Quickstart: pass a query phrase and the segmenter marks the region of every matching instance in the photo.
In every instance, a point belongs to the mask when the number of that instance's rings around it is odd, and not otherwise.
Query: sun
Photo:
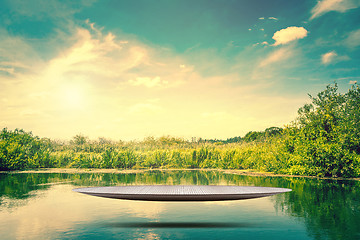
[[[77,89],[73,88],[73,89],[70,88],[65,91],[64,96],[65,101],[70,105],[78,106],[82,106],[83,104],[83,96],[82,92]]]
[[[78,85],[65,85],[61,88],[60,95],[61,102],[64,108],[71,109],[81,109],[85,108],[86,102],[85,98],[86,100],[85,88]]]

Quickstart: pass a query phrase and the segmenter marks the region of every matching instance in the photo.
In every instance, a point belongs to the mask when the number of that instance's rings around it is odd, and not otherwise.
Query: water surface
[[[32,173],[0,174],[0,225],[1,239],[171,239],[250,239],[360,239],[360,199],[359,182],[283,177],[264,177],[227,174],[214,171],[147,171],[142,173],[119,174],[115,173],[80,173],[76,174],[58,173]],[[121,200],[95,197],[77,193],[71,190],[76,187],[130,185],[142,185],[140,184],[229,185],[277,187],[292,188],[293,192],[258,199],[218,202],[154,202]]]

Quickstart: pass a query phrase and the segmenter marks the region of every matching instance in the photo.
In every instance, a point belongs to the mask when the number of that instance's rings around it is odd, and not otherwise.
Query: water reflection
[[[290,181],[294,194],[276,196],[275,208],[280,209],[289,215],[298,217],[304,220],[309,233],[312,236],[316,239],[360,239],[360,190],[358,181],[341,181],[318,179],[308,179],[300,178]]]
[[[103,225],[106,227],[127,228],[247,228],[256,226],[254,224],[246,223],[223,222],[167,222],[163,223],[157,222],[128,222],[124,223],[107,223]]]
[[[95,238],[101,236],[111,238],[185,238],[191,236],[216,238],[216,236],[225,238],[236,235],[246,237],[285,239],[286,233],[293,231],[294,239],[360,239],[360,194],[358,181],[340,181],[302,178],[260,177],[226,174],[215,171],[148,171],[141,173],[120,174],[98,173],[82,173],[76,174],[60,173],[0,174],[0,231],[5,239],[14,239],[18,238],[37,239],[41,236],[51,239]],[[71,191],[74,187],[124,185],[131,184],[198,184],[247,185],[292,188],[292,192],[271,197],[244,201],[193,203],[174,203],[133,201],[97,198],[76,193]],[[229,235],[224,235],[225,229]]]

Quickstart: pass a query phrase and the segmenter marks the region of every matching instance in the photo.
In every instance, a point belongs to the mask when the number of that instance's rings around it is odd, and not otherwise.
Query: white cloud
[[[262,45],[266,46],[270,44],[266,41],[263,41],[265,42],[259,43],[259,42],[252,45],[255,46]]]
[[[331,51],[331,52],[326,53],[321,56],[322,63],[326,65],[330,63],[338,56],[336,52],[335,51]]]
[[[266,19],[278,21],[278,18],[274,17],[269,17]],[[264,17],[261,17],[257,19],[261,20],[264,20],[266,18]]]
[[[272,37],[275,41],[276,42],[272,45],[275,46],[283,44],[286,44],[295,40],[304,38],[307,36],[308,32],[305,28],[292,26],[284,29],[282,29],[274,33],[273,37]]]
[[[344,42],[346,46],[351,47],[355,47],[360,46],[360,29],[350,32],[349,36],[346,38]]]
[[[74,79],[98,79],[95,81],[102,85],[115,84],[123,84],[128,83],[134,86],[145,86],[149,88],[158,87],[170,87],[177,86],[186,79],[186,76],[192,73],[192,67],[185,67],[184,61],[180,58],[174,58],[171,51],[158,48],[153,48],[133,39],[116,36],[112,33],[103,34],[101,29],[97,29],[94,25],[87,20],[90,30],[82,28],[78,28],[76,35],[77,42],[73,45],[51,60],[45,70],[45,74],[44,78],[60,81],[64,79],[74,80]],[[179,68],[180,65],[184,65],[184,68]],[[171,79],[171,81],[167,81],[163,79]]]
[[[181,64],[179,67],[181,72],[184,73],[189,72],[193,72],[194,68],[193,66],[189,65]],[[234,42],[230,42],[230,46],[238,47],[236,45],[232,45],[233,43]]]
[[[322,55],[321,58],[322,64],[327,65],[332,63],[336,63],[336,62],[349,60],[349,57],[345,55],[342,56],[338,55],[335,51],[331,51]]]
[[[278,62],[283,61],[287,59],[293,55],[293,54],[290,48],[281,48],[276,50],[271,53],[264,59],[259,63],[259,67],[264,67],[271,64]]]
[[[0,29],[0,50],[1,60],[0,65],[1,71],[6,72],[11,75],[16,74],[23,71],[31,69],[37,71],[36,67],[33,63],[41,64],[42,60],[41,59],[30,44],[25,41],[27,40],[17,36],[13,36],[3,29]]]
[[[46,69],[48,77],[60,78],[67,74],[76,75],[82,75],[85,77],[90,77],[89,73],[106,76],[106,78],[115,78],[121,76],[123,72],[142,64],[147,61],[148,53],[146,48],[134,42],[131,44],[122,43],[121,41],[117,41],[112,33],[105,35],[93,36],[89,30],[81,28],[78,28],[76,36],[77,42],[72,46],[64,51],[57,57],[50,61],[47,69]]]
[[[351,81],[349,81],[349,84],[356,84],[358,82],[354,80]]]
[[[0,67],[0,71],[3,72],[10,74],[14,74],[15,69],[12,67]]]
[[[312,16],[311,14],[310,20],[319,17],[328,12],[333,11],[341,12],[345,12],[350,9],[356,8],[360,6],[360,2],[357,0],[321,0],[323,1],[318,1],[318,2],[315,7],[311,10]]]

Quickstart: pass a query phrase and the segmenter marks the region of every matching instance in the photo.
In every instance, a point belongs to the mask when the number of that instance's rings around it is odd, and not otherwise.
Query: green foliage
[[[324,91],[318,93],[316,97],[310,96],[312,103],[304,105],[298,112],[298,117],[292,126],[285,129],[284,134],[285,138],[284,143],[284,150],[291,154],[290,159],[289,173],[293,174],[323,176],[342,177],[351,177],[358,176],[356,170],[358,166],[358,156],[360,153],[360,117],[359,113],[360,99],[360,91],[359,86],[353,86],[348,92],[343,94],[339,93],[336,83],[334,86],[329,85]]]
[[[88,140],[88,138],[87,137],[82,135],[83,134],[79,134],[75,136],[74,136],[72,140],[70,142],[71,144],[76,145],[84,145]]]
[[[14,131],[10,131],[5,128],[0,132],[0,170],[13,170],[30,168],[45,167],[49,167],[53,165],[52,159],[50,155],[50,141],[47,139],[42,139],[33,136],[31,132],[28,133],[22,130],[16,129]]]
[[[248,142],[265,140],[272,137],[281,135],[283,131],[283,129],[278,127],[272,127],[265,129],[265,131],[251,131],[246,134],[243,139],[244,141]]]

